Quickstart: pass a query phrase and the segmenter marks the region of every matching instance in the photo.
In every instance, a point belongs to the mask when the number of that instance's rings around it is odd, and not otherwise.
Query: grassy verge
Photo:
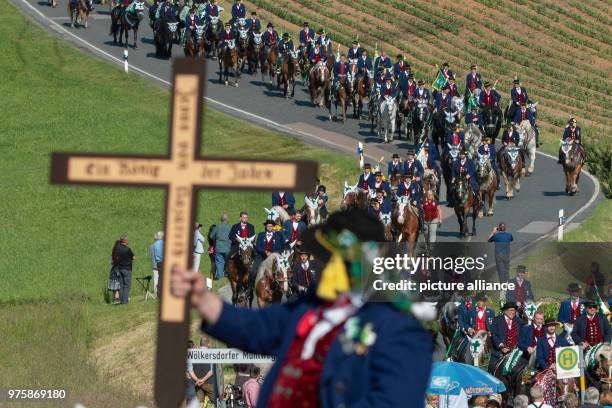
[[[104,305],[103,298],[109,268],[108,260],[112,244],[120,234],[128,234],[136,257],[134,277],[151,273],[147,253],[154,233],[163,225],[163,192],[151,189],[58,187],[48,185],[49,155],[52,151],[110,152],[164,154],[167,146],[169,94],[134,75],[128,75],[75,49],[45,32],[26,19],[5,0],[0,0],[0,80],[3,97],[0,101],[3,128],[0,140],[0,213],[5,214],[0,242],[4,255],[0,259],[0,385],[67,388],[72,402],[79,400],[89,406],[135,406],[139,403],[150,403],[156,302],[143,303],[135,281],[131,307],[116,307]],[[236,158],[243,157],[316,159],[321,163],[321,172],[331,193],[337,196],[341,182],[354,172],[355,162],[352,158],[305,145],[277,133],[253,126],[207,108],[203,143],[207,154]],[[259,193],[245,194],[205,191],[199,197],[198,220],[207,226],[217,221],[223,211],[236,221],[241,210],[248,210],[259,232],[265,216],[263,208],[270,206],[270,194]],[[204,259],[201,271],[209,270],[208,259]]]

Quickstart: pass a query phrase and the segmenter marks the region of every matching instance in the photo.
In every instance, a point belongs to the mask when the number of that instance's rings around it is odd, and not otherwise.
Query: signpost
[[[185,376],[189,325],[189,308],[184,299],[173,296],[170,290],[170,270],[175,266],[187,268],[192,264],[193,233],[197,204],[197,191],[204,188],[211,189],[269,191],[275,190],[294,191],[310,191],[315,185],[318,165],[313,161],[276,161],[206,158],[200,156],[204,84],[206,80],[204,60],[176,59],[173,65],[173,90],[171,104],[171,119],[169,145],[169,154],[164,156],[57,153],[52,154],[51,183],[60,184],[155,187],[163,188],[166,192],[165,217],[165,238],[163,268],[160,272],[160,299],[156,358],[155,397],[158,406],[162,408],[177,408],[184,399]]]
[[[580,353],[579,346],[570,346],[568,347],[560,347],[555,349],[555,355],[557,379],[575,378],[580,376],[579,353]]]

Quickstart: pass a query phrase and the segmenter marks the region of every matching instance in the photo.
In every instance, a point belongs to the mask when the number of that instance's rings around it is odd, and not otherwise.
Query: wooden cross
[[[189,308],[185,300],[173,296],[170,291],[170,271],[173,266],[191,267],[192,261],[194,227],[197,204],[197,191],[202,188],[230,190],[287,191],[309,191],[315,186],[318,163],[310,161],[293,161],[234,160],[200,157],[200,145],[204,84],[206,79],[204,62],[177,58],[173,65],[173,91],[171,103],[171,117],[169,154],[165,156],[139,156],[127,155],[52,153],[51,184],[70,184],[157,187],[166,189],[164,258],[160,279],[160,299],[156,358],[155,399],[160,408],[177,408],[184,399],[187,342],[189,333]]]

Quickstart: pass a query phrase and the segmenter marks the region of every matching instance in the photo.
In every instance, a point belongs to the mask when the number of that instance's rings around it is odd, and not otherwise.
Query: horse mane
[[[530,122],[528,120],[524,120],[519,124],[519,128],[520,128],[525,132],[529,132],[533,129]]]
[[[275,253],[271,253],[260,265],[254,282],[256,287],[258,282],[268,275],[268,271],[274,271],[274,267],[280,254]]]
[[[282,222],[284,222],[289,219],[290,219],[290,217],[286,210],[283,207],[279,206],[273,206],[272,209],[278,213],[280,217]]]

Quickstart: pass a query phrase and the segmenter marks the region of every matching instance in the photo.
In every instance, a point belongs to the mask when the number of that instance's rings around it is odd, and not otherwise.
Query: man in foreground
[[[325,407],[347,406],[356,407],[415,407],[422,406],[429,377],[432,358],[431,339],[415,318],[403,313],[408,305],[401,301],[390,303],[361,303],[362,294],[357,284],[361,281],[361,252],[370,248],[365,240],[384,241],[383,227],[375,220],[369,219],[363,210],[332,214],[326,224],[307,231],[303,243],[325,263],[319,282],[295,301],[258,310],[239,309],[225,303],[215,294],[207,290],[203,278],[196,272],[177,268],[173,269],[172,290],[175,296],[187,298],[203,317],[202,330],[231,346],[253,353],[269,354],[276,357],[276,362],[266,377],[257,401],[257,407],[287,407],[298,406]]]

